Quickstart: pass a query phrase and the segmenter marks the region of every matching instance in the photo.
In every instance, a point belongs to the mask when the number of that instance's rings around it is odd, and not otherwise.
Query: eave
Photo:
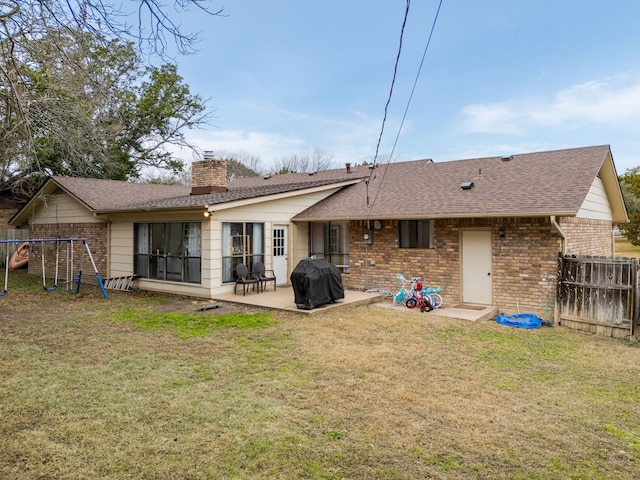
[[[517,214],[512,214],[492,213],[476,215],[465,214],[419,215],[406,215],[401,213],[396,215],[382,216],[377,215],[365,216],[335,217],[315,217],[293,218],[293,222],[329,222],[346,221],[387,220],[391,219],[396,220],[434,220],[438,219],[485,218],[491,219],[496,218],[541,218],[554,216],[559,217],[576,217],[576,211],[558,211],[556,212],[536,212]]]

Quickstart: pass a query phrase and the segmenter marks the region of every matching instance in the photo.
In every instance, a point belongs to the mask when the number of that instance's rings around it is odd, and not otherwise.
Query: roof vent
[[[513,160],[513,155],[509,155],[511,156],[503,156],[501,159],[502,162],[507,162]]]
[[[309,172],[308,174],[309,176],[313,176],[317,174],[317,171],[312,171],[314,172]]]
[[[474,187],[474,183],[469,181],[470,182],[462,182],[461,187],[462,190],[469,190]]]
[[[262,177],[264,178],[262,179],[267,180],[271,178],[271,175],[269,174],[267,174]]]

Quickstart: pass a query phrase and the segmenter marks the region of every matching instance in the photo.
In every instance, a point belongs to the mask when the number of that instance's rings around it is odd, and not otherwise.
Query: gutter
[[[554,226],[561,238],[561,253],[565,254],[566,248],[566,235],[562,229],[559,225],[556,220],[556,216],[554,215],[549,216],[552,225]]]

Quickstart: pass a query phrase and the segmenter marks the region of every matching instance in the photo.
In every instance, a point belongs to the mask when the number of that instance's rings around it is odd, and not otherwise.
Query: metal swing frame
[[[97,268],[86,238],[78,237],[70,237],[68,238],[50,238],[22,239],[0,240],[0,244],[8,244],[12,243],[17,244],[28,242],[31,244],[31,251],[34,251],[35,244],[39,243],[41,248],[43,285],[43,289],[49,291],[57,290],[58,285],[59,263],[59,250],[60,242],[66,242],[67,246],[71,248],[71,254],[67,256],[67,281],[64,283],[71,283],[76,282],[76,286],[75,291],[79,293],[81,284],[84,255],[85,251],[90,260],[99,286],[105,299],[108,297],[102,278],[99,273]],[[45,243],[56,242],[56,265],[54,283],[53,287],[47,287],[46,283],[45,260]],[[69,272],[72,276],[73,263],[69,264],[71,255],[71,262],[73,257],[73,246],[74,242],[81,242],[83,247],[82,252],[83,255],[79,271],[77,276],[69,279]],[[5,267],[5,287],[3,292],[0,292],[0,297],[4,296],[8,294],[8,275],[9,253],[7,250],[7,259]],[[65,290],[69,292],[74,290]]]
[[[8,249],[6,255],[5,268],[4,291],[0,292],[0,297],[6,296],[8,293],[8,283],[9,263],[9,259],[10,255]]]

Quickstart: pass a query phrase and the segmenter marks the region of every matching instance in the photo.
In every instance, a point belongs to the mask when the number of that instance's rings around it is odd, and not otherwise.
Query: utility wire
[[[407,0],[404,18],[401,29],[399,45],[395,63],[393,76],[387,101],[385,105],[384,114],[381,129],[379,136],[373,161],[373,167],[375,168],[376,163],[387,117],[388,108],[392,97],[401,53],[403,41],[403,37],[410,6],[410,0]]]
[[[366,215],[369,217],[373,206],[383,183],[390,162],[396,147],[413,97],[426,56],[435,28],[443,0],[440,0],[430,31],[420,64],[413,85],[410,95],[408,99],[400,125],[398,129],[392,149],[388,159],[377,190],[371,203],[369,206],[368,187],[367,188],[367,206],[371,207]],[[383,121],[383,131],[386,118],[387,108],[390,101],[396,74],[400,52],[402,45],[402,38],[407,17],[410,0],[407,0],[407,9],[405,13],[405,19],[403,23],[401,35],[400,48],[398,52],[390,94],[385,109],[385,115]],[[374,169],[383,132],[381,131],[373,163]],[[367,182],[371,181],[372,170]]]

